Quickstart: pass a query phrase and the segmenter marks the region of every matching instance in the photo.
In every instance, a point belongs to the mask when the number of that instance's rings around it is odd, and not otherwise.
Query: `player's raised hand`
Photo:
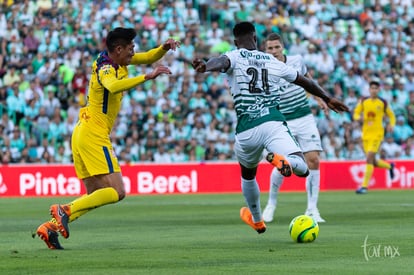
[[[195,70],[200,73],[204,73],[206,70],[206,64],[204,60],[200,59],[195,59],[192,61],[192,65]]]
[[[340,101],[335,98],[331,97],[328,102],[326,102],[329,108],[336,112],[349,112],[349,108],[344,104]]]
[[[180,47],[180,41],[178,41],[172,38],[168,38],[170,39],[167,39],[164,43],[162,48],[167,51],[170,50],[170,49],[176,51],[174,50],[177,50],[175,49]]]
[[[147,80],[151,79],[155,79],[157,77],[162,74],[171,74],[171,72],[169,68],[165,66],[161,65],[159,66],[158,66],[151,72],[145,75],[145,79]]]

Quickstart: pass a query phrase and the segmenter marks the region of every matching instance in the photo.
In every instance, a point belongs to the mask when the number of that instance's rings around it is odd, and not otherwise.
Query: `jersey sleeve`
[[[308,73],[308,71],[305,63],[303,58],[300,55],[299,60],[300,67],[297,69],[299,69],[299,73],[304,76]]]
[[[231,51],[224,54],[224,56],[225,56],[229,59],[230,63],[230,67],[228,68],[226,72],[229,73],[231,73],[233,70],[235,66],[236,62],[235,62],[237,54],[238,56],[238,51]]]
[[[166,53],[167,51],[163,49],[162,45],[158,47],[150,50],[146,52],[136,53],[134,55],[131,60],[131,64],[135,65],[144,64],[151,64],[162,58]]]
[[[387,115],[388,116],[390,125],[393,127],[396,125],[396,118],[394,113],[390,106],[388,105],[386,109],[385,108],[385,112]]]
[[[299,72],[295,69],[292,67],[285,64],[285,63],[278,60],[272,56],[271,62],[274,63],[276,63],[276,67],[275,67],[277,71],[276,75],[281,78],[289,82],[291,82],[295,81],[297,77]]]
[[[135,77],[122,79],[121,80],[117,79],[116,74],[116,69],[111,65],[107,64],[102,66],[98,71],[98,80],[104,88],[105,87],[110,93],[117,93],[125,91],[130,89],[144,82],[145,82],[145,75],[140,75]]]
[[[361,117],[362,105],[362,101],[360,100],[357,104],[354,110],[353,115],[353,120],[355,121],[359,121]]]

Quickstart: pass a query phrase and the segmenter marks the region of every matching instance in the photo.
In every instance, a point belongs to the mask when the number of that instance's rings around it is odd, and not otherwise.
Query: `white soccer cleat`
[[[276,207],[275,205],[271,205],[267,204],[263,212],[263,220],[266,222],[272,222],[274,217],[274,214]]]
[[[320,215],[319,211],[317,210],[319,209],[307,209],[305,213],[305,215],[312,217],[317,223],[322,223],[326,222]]]

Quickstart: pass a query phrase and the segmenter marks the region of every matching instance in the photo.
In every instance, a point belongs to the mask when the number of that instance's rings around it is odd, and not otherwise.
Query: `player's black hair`
[[[244,21],[246,22],[241,22],[236,24],[233,29],[233,34],[236,38],[241,36],[253,34],[256,32],[254,25],[252,23],[248,22]]]
[[[373,80],[369,82],[369,86],[373,86],[371,85],[378,86],[379,88],[380,84],[377,80]]]
[[[135,38],[137,34],[135,30],[132,28],[127,28],[117,27],[109,32],[106,38],[106,46],[109,52],[113,52],[115,48],[120,45],[125,46],[131,43],[131,41]]]

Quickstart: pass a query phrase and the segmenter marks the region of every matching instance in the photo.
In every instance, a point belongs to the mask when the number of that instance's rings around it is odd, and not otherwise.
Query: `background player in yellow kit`
[[[392,133],[394,127],[396,122],[396,119],[393,111],[386,101],[378,96],[380,85],[378,81],[371,81],[369,84],[369,89],[370,95],[368,98],[364,98],[360,100],[354,110],[353,119],[362,123],[362,138],[363,146],[366,156],[366,167],[363,182],[360,188],[356,190],[356,194],[363,194],[367,193],[368,185],[373,173],[374,167],[389,169],[391,178],[394,178],[394,163],[389,163],[381,159],[376,159],[376,155],[384,138],[385,131]],[[385,129],[384,126],[384,120],[387,116],[389,120]]]
[[[75,169],[78,177],[82,179],[87,190],[87,194],[67,204],[61,205],[55,204],[50,207],[52,219],[40,225],[36,233],[47,245],[51,249],[62,249],[58,239],[58,230],[64,238],[69,238],[69,229],[68,224],[87,212],[98,207],[120,201],[126,196],[120,168],[109,138],[120,108],[124,92],[148,80],[153,79],[162,74],[171,74],[169,68],[162,66],[158,66],[152,71],[144,75],[128,78],[128,72],[127,65],[151,64],[163,57],[168,50],[174,50],[180,45],[178,41],[169,39],[162,45],[147,52],[141,53],[134,53],[134,45],[133,40],[136,35],[135,29],[117,28],[108,33],[106,40],[106,50],[100,53],[98,57],[93,63],[88,96],[88,105],[80,110],[78,122],[72,134],[72,150]]]

